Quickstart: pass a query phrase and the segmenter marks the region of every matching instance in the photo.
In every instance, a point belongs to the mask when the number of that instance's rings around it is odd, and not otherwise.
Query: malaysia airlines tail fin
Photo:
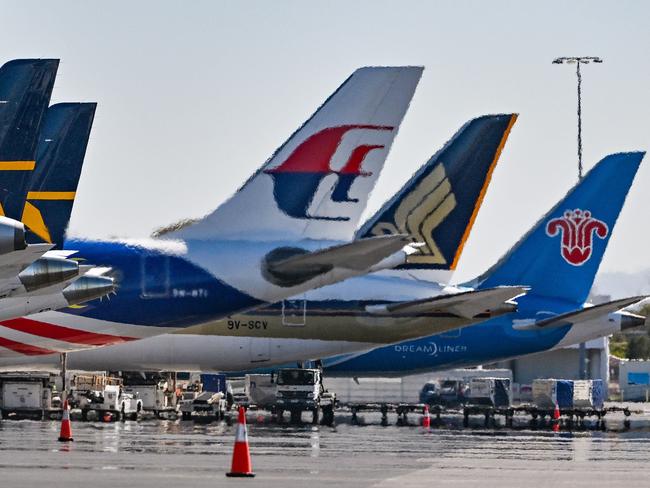
[[[517,114],[484,115],[469,121],[419,170],[410,179],[386,204],[359,229],[357,237],[365,237],[389,234],[408,234],[416,241],[424,243],[415,253],[408,256],[407,263],[398,268],[424,279],[447,283],[455,269],[484,197],[494,169],[513,125],[517,118]]]
[[[39,136],[36,159],[37,164],[29,184],[29,190],[22,214],[22,221],[29,229],[28,242],[42,242],[55,243],[60,249],[69,222],[79,181],[96,108],[96,103],[60,103],[49,107]]]
[[[0,202],[2,215],[19,221],[28,188],[29,179],[35,166],[37,140],[43,119],[49,103],[59,63],[57,59],[20,59],[5,63],[0,69]]]
[[[527,295],[562,299],[580,305],[586,300],[616,222],[636,173],[645,153],[641,152],[611,154],[605,157],[555,206],[496,264],[473,283],[481,289],[505,285],[522,285],[532,287]]]
[[[206,240],[213,238],[237,239],[280,240],[304,238],[348,241],[353,238],[359,221],[423,71],[422,67],[365,67],[355,71],[325,102],[270,158],[244,185],[238,192],[205,218],[157,232],[159,236]]]

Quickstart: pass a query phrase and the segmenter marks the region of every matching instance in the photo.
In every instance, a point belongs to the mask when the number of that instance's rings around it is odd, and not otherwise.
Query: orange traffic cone
[[[254,477],[255,475],[252,471],[252,467],[247,434],[245,410],[244,408],[240,406],[239,411],[238,423],[237,427],[233,454],[231,467],[231,471],[225,475],[228,477]]]
[[[429,406],[425,404],[423,413],[422,424],[423,428],[428,429],[430,428],[431,424],[431,422],[429,410]]]
[[[560,428],[560,417],[561,415],[559,407],[557,402],[556,401],[552,417],[553,421],[552,422],[552,428],[553,432],[559,432]]]
[[[553,420],[559,420],[561,415],[560,412],[560,410],[557,402],[556,401],[553,413]]]
[[[64,400],[63,407],[63,411],[61,428],[60,435],[57,441],[64,442],[68,442],[73,441],[71,426],[70,417],[70,409],[67,400]]]

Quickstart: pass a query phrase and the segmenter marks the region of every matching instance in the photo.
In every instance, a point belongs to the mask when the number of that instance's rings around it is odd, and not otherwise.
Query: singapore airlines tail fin
[[[236,194],[203,219],[186,223],[158,232],[159,236],[201,240],[208,240],[212,238],[269,240],[310,239],[352,240],[371,191],[376,182],[423,71],[422,67],[365,67],[355,71],[325,102],[270,158],[244,185]]]
[[[363,225],[357,233],[358,238],[388,234],[407,234],[415,240],[424,244],[406,259],[408,263],[397,268],[420,278],[440,282],[449,282],[478,213],[495,167],[512,127],[517,119],[517,114],[485,115],[469,121],[419,170],[411,178],[382,208]]]
[[[28,241],[53,243],[61,247],[70,218],[79,181],[96,108],[96,103],[58,103],[49,108],[39,137],[36,158],[37,164],[29,184],[29,190],[22,214],[22,222],[29,228]]]
[[[527,295],[562,299],[566,301],[581,304],[586,300],[616,222],[636,173],[645,153],[641,152],[611,154],[605,157],[556,205],[496,264],[472,284],[484,288],[506,285],[523,285],[531,288]]]

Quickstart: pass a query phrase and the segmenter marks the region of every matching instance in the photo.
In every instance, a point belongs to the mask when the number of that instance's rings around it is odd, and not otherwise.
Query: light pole
[[[586,56],[581,56],[577,57],[560,57],[553,60],[553,64],[576,64],[577,88],[577,109],[578,129],[577,133],[578,167],[578,177],[580,181],[583,176],[582,151],[582,126],[581,93],[581,86],[582,80],[580,68],[581,64],[598,63],[603,63],[602,59],[598,57]],[[579,379],[587,379],[586,344],[583,342],[579,344]]]
[[[553,64],[576,64],[577,86],[577,107],[578,129],[577,141],[578,143],[578,176],[581,180],[583,175],[582,154],[582,135],[581,92],[581,86],[582,80],[580,68],[581,64],[598,63],[603,63],[602,59],[598,57],[584,56],[579,57],[560,57],[553,60]]]

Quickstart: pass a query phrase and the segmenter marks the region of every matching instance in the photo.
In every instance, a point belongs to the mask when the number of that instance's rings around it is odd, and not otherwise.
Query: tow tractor
[[[319,415],[322,411],[322,425],[332,425],[334,418],[334,409],[336,401],[336,395],[325,390],[322,383],[322,373],[320,369],[288,368],[277,370],[275,412],[279,423],[283,421],[283,411],[290,411],[291,423],[300,423],[303,411],[312,411],[312,424],[317,424],[319,420]]]
[[[180,409],[183,420],[193,420],[199,422],[209,422],[215,420],[219,421],[224,419],[228,406],[227,398],[228,388],[225,375],[203,374],[200,381],[189,385],[182,397]]]

